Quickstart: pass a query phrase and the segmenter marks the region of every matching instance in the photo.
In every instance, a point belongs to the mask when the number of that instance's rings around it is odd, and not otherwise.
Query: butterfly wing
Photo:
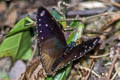
[[[62,68],[68,64],[72,61],[73,61],[80,58],[81,57],[93,49],[98,45],[99,45],[100,39],[101,38],[98,37],[91,39],[80,44],[74,47],[73,48],[73,49],[68,52],[68,50],[66,54],[66,52],[55,61],[52,67],[52,71],[56,71],[60,69],[61,68]]]
[[[38,24],[37,28],[38,36],[38,42],[41,44],[39,44],[41,49],[40,54],[41,58],[41,62],[42,62],[44,68],[48,75],[52,75],[54,74],[51,70],[51,68],[56,59],[60,56],[61,56],[64,50],[66,45],[67,45],[66,42],[64,35],[60,27],[59,26],[59,25],[51,15],[45,8],[41,7],[39,9],[38,7],[37,16],[37,26]]]

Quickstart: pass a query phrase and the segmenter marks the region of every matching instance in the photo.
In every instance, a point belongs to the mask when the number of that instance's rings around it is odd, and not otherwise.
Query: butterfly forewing
[[[54,73],[51,70],[51,68],[53,64],[58,57],[62,55],[66,45],[66,41],[62,31],[60,27],[59,26],[59,25],[51,15],[45,8],[41,7],[39,9],[38,7],[37,16],[37,23],[38,39],[41,50],[40,54],[41,56],[41,60],[44,67],[48,75],[52,75]]]

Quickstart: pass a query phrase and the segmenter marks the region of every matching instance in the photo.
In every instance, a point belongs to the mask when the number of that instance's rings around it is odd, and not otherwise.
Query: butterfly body
[[[41,52],[40,50],[41,61],[42,63],[44,68],[48,75],[54,75],[58,69],[62,68],[69,63],[74,60],[78,59],[84,55],[86,53],[91,50],[98,44],[100,39],[99,37],[92,39],[89,40],[81,44],[76,45],[75,42],[71,42],[68,46],[67,44],[63,33],[60,27],[60,26],[51,15],[45,8],[42,7],[38,8],[37,15],[37,23],[38,27],[37,25],[38,41],[40,46]]]

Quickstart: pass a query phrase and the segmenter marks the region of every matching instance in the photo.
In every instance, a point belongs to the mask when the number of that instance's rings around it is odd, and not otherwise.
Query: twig
[[[116,2],[113,0],[111,0],[111,3],[116,6],[119,7],[120,7],[120,4]]]
[[[119,7],[120,7],[120,4],[116,2],[113,0],[99,0],[107,4],[112,5]]]
[[[90,58],[99,58],[108,56],[110,53],[108,53],[103,55],[97,56],[90,56]]]
[[[93,73],[93,74],[99,78],[102,77],[94,71],[86,67],[80,66],[79,64],[80,69],[84,69],[88,71]]]
[[[106,80],[110,80],[111,75],[115,64],[119,56],[119,54],[116,54],[112,62],[112,64],[109,70],[109,72],[106,78]]]
[[[28,61],[31,62],[32,61],[34,56],[37,49],[37,40],[35,40],[35,44],[34,49],[32,53],[32,58]]]
[[[57,20],[58,22],[69,21],[80,21],[85,22],[89,20],[90,19],[98,17],[104,15],[110,14],[110,13],[107,13],[108,12],[104,13],[92,16],[84,18],[79,17],[81,18],[69,18],[65,19]],[[111,15],[112,13],[111,11],[111,13]]]
[[[109,32],[104,32],[94,31],[88,30],[84,30],[84,33],[89,34],[99,34],[104,35]]]
[[[76,18],[78,19],[74,18],[69,18],[65,19],[57,20],[58,22],[71,21],[84,21],[84,18]]]
[[[111,79],[111,80],[115,80],[115,78],[120,71],[120,69],[118,69]]]
[[[99,14],[93,16],[82,18],[84,17],[80,18],[82,17],[75,19],[77,18],[71,18],[58,20],[56,20],[61,22],[62,21],[72,21],[76,20],[79,21],[83,21],[83,22],[93,18],[99,17],[99,16],[112,15],[116,13],[119,15],[120,11],[116,11],[118,12],[107,12]]]
[[[91,63],[90,68],[91,69],[92,71],[92,69],[94,65],[94,59],[92,59],[90,65]],[[91,71],[90,72],[89,70],[87,77],[86,75],[86,79],[84,80],[87,80],[89,77],[91,73]],[[96,56],[98,54],[98,50],[96,50],[94,54]]]
[[[74,11],[76,10],[72,11],[68,11],[67,14],[68,17],[72,16],[76,16],[77,15],[82,16],[82,17],[95,15],[107,12],[109,9],[109,7],[107,7],[105,8],[94,9],[84,10],[78,10]]]

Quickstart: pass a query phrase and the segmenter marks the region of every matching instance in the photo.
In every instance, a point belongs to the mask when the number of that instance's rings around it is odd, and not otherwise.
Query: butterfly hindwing
[[[51,67],[57,58],[62,55],[64,49],[67,44],[66,45],[66,41],[62,31],[60,27],[59,26],[59,25],[51,15],[45,8],[41,7],[39,9],[38,7],[37,16],[37,24],[38,40],[41,50],[40,52],[41,60],[46,72],[47,72],[48,75],[52,75],[54,73],[51,71]]]
[[[68,52],[64,52],[63,56],[62,54],[58,59],[57,58],[52,67],[53,72],[54,71],[56,71],[59,70],[61,68],[62,68],[68,64],[72,61],[76,60],[77,59],[78,59],[83,56],[87,53],[93,49],[97,46],[99,45],[100,39],[99,37],[95,37],[97,38],[90,39],[82,43],[77,45],[78,46],[73,47],[72,50],[71,50]]]

